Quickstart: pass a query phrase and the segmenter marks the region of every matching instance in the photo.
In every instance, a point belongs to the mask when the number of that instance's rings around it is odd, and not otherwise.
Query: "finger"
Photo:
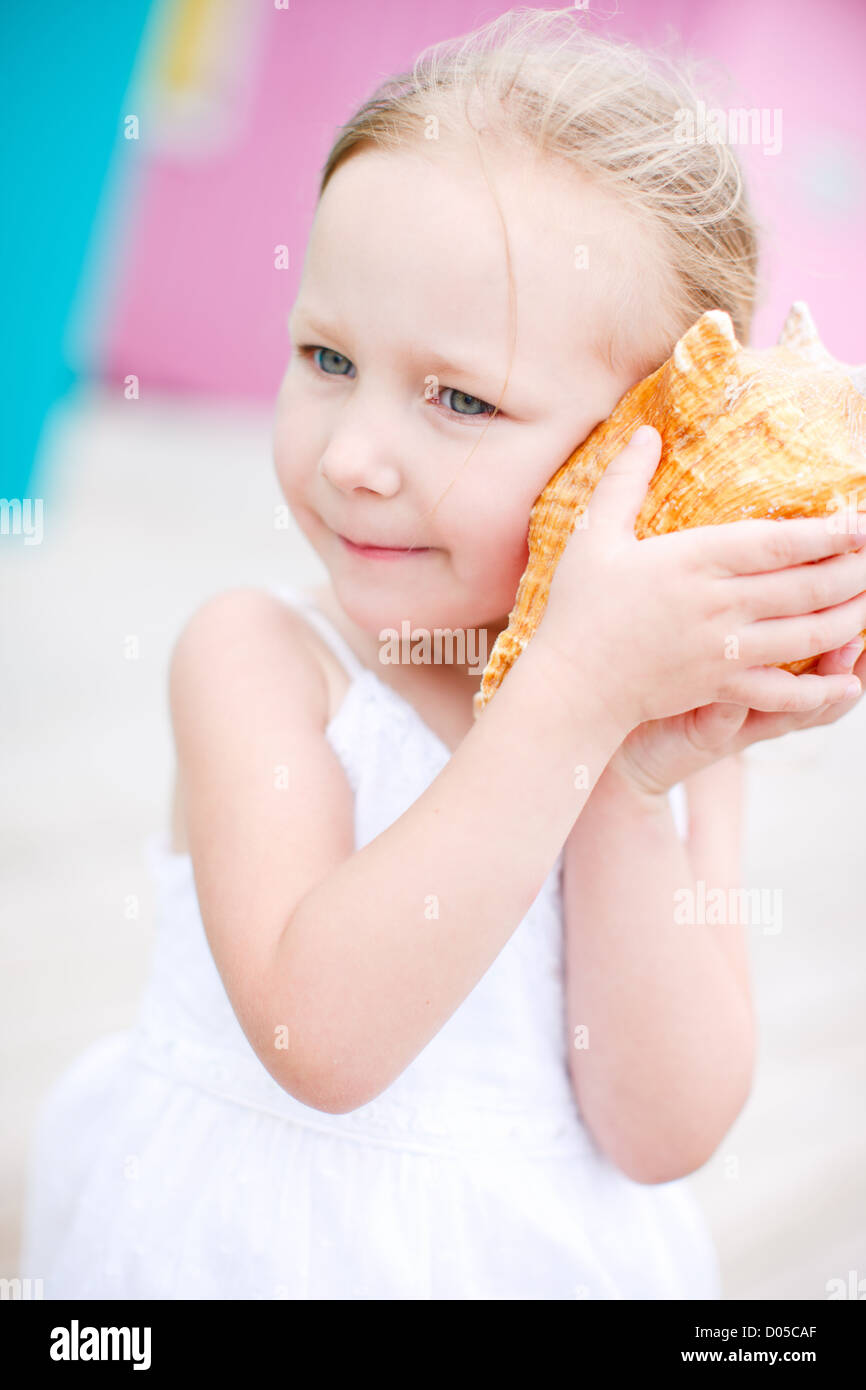
[[[774,667],[753,667],[743,673],[734,686],[736,699],[748,703],[751,708],[765,712],[796,713],[811,711],[816,712],[823,706],[848,698],[847,686],[853,677],[846,675],[819,676],[811,672],[797,676]]]
[[[700,749],[711,749],[729,741],[741,728],[749,713],[749,707],[743,704],[728,702],[714,702],[708,705],[698,707],[693,711],[691,739]]]
[[[866,545],[857,550],[846,552],[824,560],[759,575],[742,576],[731,581],[731,589],[743,603],[743,610],[755,618],[782,617],[817,612],[839,604],[866,592]]]
[[[720,574],[739,575],[763,573],[818,560],[858,549],[864,545],[864,536],[853,529],[832,531],[827,517],[806,517],[780,520],[754,518],[693,529],[696,547],[703,556],[717,566]]]
[[[866,683],[866,652],[862,638],[858,638],[846,648],[837,649],[821,656],[814,674],[821,676],[838,674],[859,676],[861,687],[859,693],[838,698],[811,711],[794,714],[767,713],[751,709],[744,729],[748,742],[770,739],[803,728],[825,726],[836,721],[851,709],[863,696],[863,687]],[[854,668],[854,662],[858,652],[862,653],[862,660]]]
[[[838,699],[826,706],[819,708],[808,720],[808,727],[814,727],[823,726],[835,722],[850,711],[862,697],[862,688],[860,693],[846,698]]]
[[[729,748],[732,753],[741,751],[756,742],[770,740],[811,725],[816,722],[825,722],[823,715],[825,710],[835,710],[836,704],[831,706],[823,705],[816,711],[801,712],[797,714],[759,711],[753,708],[749,710],[747,719],[731,741]]]
[[[661,435],[651,426],[641,426],[632,435],[625,447],[610,461],[595,488],[587,508],[586,524],[593,528],[606,524],[634,539],[635,522],[658,464],[661,452]]]
[[[738,636],[740,656],[747,664],[776,665],[822,655],[844,645],[866,629],[866,593],[821,612],[786,618],[772,618],[750,623]]]
[[[854,664],[863,651],[865,642],[861,636],[840,648],[835,649],[822,655],[817,664],[815,673],[822,676],[827,675],[853,673]]]
[[[824,725],[834,722],[853,708],[863,696],[863,687],[866,687],[866,649],[853,666],[852,674],[860,680],[861,688],[860,692],[836,700],[824,710],[818,711],[814,720],[815,725]],[[844,648],[837,652],[831,653],[820,660],[832,662],[835,657],[837,665],[843,665],[847,670],[853,658],[844,659],[843,653],[848,649]],[[863,639],[859,638],[853,643],[849,644],[852,648],[863,647]],[[815,673],[824,674],[820,669],[820,661]],[[826,675],[835,673],[827,670]]]
[[[767,740],[781,736],[802,726],[802,720],[816,717],[812,713],[789,714],[774,712],[767,712],[751,709],[739,736],[747,745],[754,742]],[[822,705],[818,710],[823,710],[830,707]]]
[[[844,700],[839,700],[824,709],[818,710],[810,722],[808,727],[821,727],[835,722],[847,713],[857,702],[860,696]]]

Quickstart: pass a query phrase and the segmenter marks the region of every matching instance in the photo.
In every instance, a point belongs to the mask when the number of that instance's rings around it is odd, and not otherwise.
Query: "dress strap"
[[[353,681],[368,669],[352,650],[343,636],[337,630],[330,619],[321,612],[310,595],[293,586],[271,586],[271,592],[297,610],[316,630],[337,658],[343,663]]]
[[[668,794],[675,825],[682,839],[687,841],[689,833],[689,809],[687,796],[684,785],[681,781],[670,788]]]

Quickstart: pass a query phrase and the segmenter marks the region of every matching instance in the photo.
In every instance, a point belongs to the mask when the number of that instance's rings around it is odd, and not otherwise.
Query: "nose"
[[[369,413],[359,408],[357,400],[353,399],[343,406],[338,420],[334,422],[327,445],[320,458],[319,471],[332,485],[342,491],[349,492],[360,489],[391,497],[399,490],[401,482],[399,469],[388,456],[390,448],[387,428],[383,427],[381,411],[375,420],[370,418]]]
[[[385,465],[378,465],[373,461],[360,458],[357,445],[353,448],[351,457],[344,455],[338,460],[329,449],[321,459],[320,468],[322,475],[336,488],[347,493],[357,490],[363,490],[389,497],[395,495],[399,489],[399,481],[396,470]]]

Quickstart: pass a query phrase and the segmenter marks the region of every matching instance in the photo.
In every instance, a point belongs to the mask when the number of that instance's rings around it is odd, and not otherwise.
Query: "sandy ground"
[[[2,536],[4,772],[0,808],[3,903],[0,964],[3,1128],[0,1192],[0,1276],[16,1275],[26,1148],[38,1103],[51,1080],[95,1037],[132,1022],[152,940],[152,900],[141,843],[167,817],[173,767],[165,678],[169,651],[187,616],[210,594],[238,585],[315,584],[326,576],[298,530],[275,529],[274,510],[281,502],[270,460],[270,413],[265,410],[192,406],[181,400],[126,402],[89,389],[55,412],[44,454],[44,540],[28,547],[20,536]],[[866,1278],[866,1051],[862,1029],[866,996],[866,914],[863,907],[866,699],[837,726],[795,734],[750,749],[744,882],[782,892],[782,931],[747,928],[761,1033],[757,1074],[750,1100],[711,1161],[689,1180],[709,1217],[721,1258],[727,1299],[825,1298],[828,1279]],[[125,916],[129,894],[140,900],[138,919]],[[138,638],[138,657],[130,660],[128,638]]]

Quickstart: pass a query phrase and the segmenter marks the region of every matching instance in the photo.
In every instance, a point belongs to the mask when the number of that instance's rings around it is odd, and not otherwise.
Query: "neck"
[[[391,629],[397,636],[390,640],[383,640],[359,627],[343,611],[329,586],[325,586],[315,594],[322,609],[331,616],[363,663],[377,672],[389,671],[404,684],[431,683],[442,691],[457,694],[464,691],[471,695],[477,688],[496,639],[509,623],[507,614],[493,622],[465,630],[453,629],[426,630],[414,630],[406,620],[400,628]]]

